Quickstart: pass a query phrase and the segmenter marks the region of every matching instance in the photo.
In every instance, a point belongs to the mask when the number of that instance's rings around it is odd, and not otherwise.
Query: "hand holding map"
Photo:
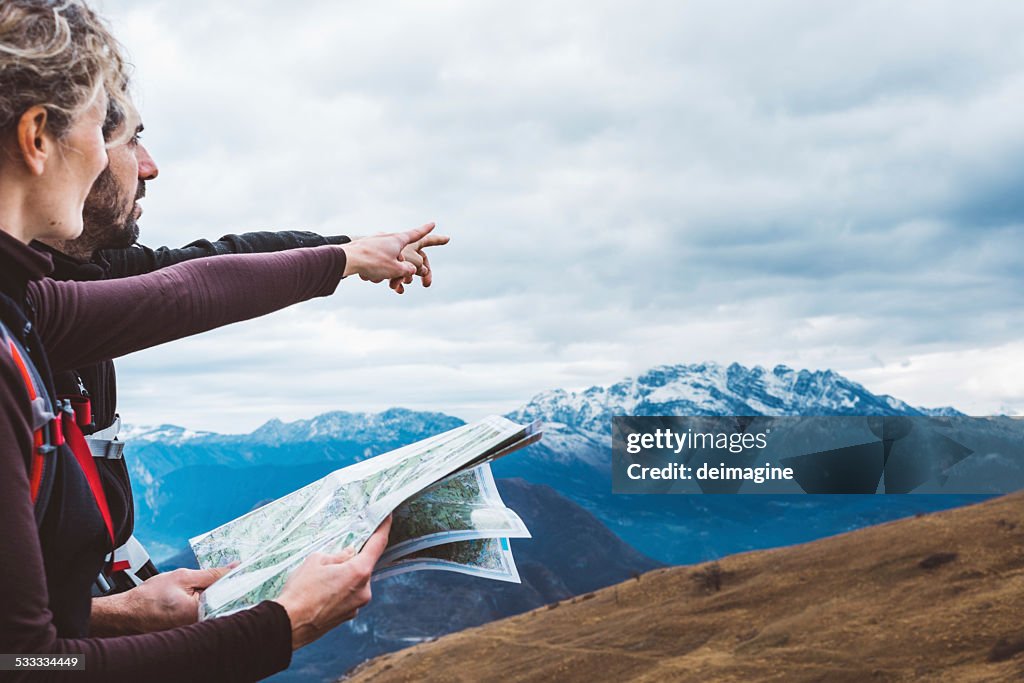
[[[501,502],[486,463],[540,439],[538,424],[524,426],[493,416],[335,471],[320,480],[189,541],[202,568],[237,562],[241,563],[204,592],[200,607],[203,618],[231,613],[277,597],[291,574],[313,552],[336,554],[347,548],[359,549],[383,519],[399,507],[392,546],[380,568],[398,567],[401,557],[435,546],[453,546],[445,556],[413,567],[406,563],[401,571],[419,568],[471,571],[473,557],[481,560],[481,574],[518,582],[507,539],[530,535],[520,519]],[[479,543],[484,538],[506,539],[496,545]]]
[[[292,627],[292,648],[297,649],[315,640],[339,624],[355,617],[358,610],[370,601],[370,580],[372,569],[386,545],[391,523],[390,517],[373,533],[360,553],[356,554],[348,550],[334,556],[317,553],[310,555],[290,577],[276,601],[286,610]]]

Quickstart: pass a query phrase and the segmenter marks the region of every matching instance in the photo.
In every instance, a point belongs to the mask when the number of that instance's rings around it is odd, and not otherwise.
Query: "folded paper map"
[[[502,502],[487,463],[541,439],[538,422],[525,427],[495,415],[338,470],[294,492],[189,540],[201,568],[218,567],[235,561],[240,564],[204,591],[200,604],[201,619],[229,614],[278,596],[289,575],[313,552],[337,553],[346,548],[359,549],[383,520],[394,511],[390,542],[374,573],[380,577],[421,569],[442,569],[513,582],[519,581],[508,539],[530,537],[521,519]]]

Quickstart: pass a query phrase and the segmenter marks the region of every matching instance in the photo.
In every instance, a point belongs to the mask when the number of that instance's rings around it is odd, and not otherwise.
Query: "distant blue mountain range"
[[[611,385],[573,393],[559,389],[543,392],[507,417],[520,422],[538,419],[546,424],[543,442],[494,463],[498,477],[518,477],[550,487],[587,509],[623,539],[645,554],[665,563],[694,562],[745,550],[801,542],[916,513],[979,501],[980,496],[615,496],[610,493],[610,418],[615,415],[959,415],[953,408],[922,409],[886,395],[878,395],[832,371],[797,371],[781,365],[772,369],[705,363],[659,367]],[[343,466],[463,424],[457,417],[395,408],[376,414],[333,412],[287,424],[273,419],[248,435],[224,435],[170,426],[129,428],[127,453],[137,496],[136,530],[160,558],[179,551],[189,536],[200,533]]]
[[[932,410],[913,407],[892,397],[876,395],[835,373],[700,364],[657,367],[638,377],[580,392],[557,390],[541,393],[507,417],[520,422],[540,419],[546,426],[542,442],[493,463],[502,497],[525,519],[535,538],[512,542],[524,584],[512,585],[441,572],[418,572],[375,583],[373,603],[356,618],[296,654],[291,668],[275,677],[278,681],[336,680],[345,670],[369,657],[615,583],[664,563],[691,563],[746,550],[798,543],[897,518],[978,501],[979,496],[808,496],[726,495],[625,496],[611,494],[610,422],[613,415],[873,415],[958,414],[951,408]],[[127,458],[136,489],[136,532],[166,568],[194,564],[185,540],[323,476],[337,468],[463,424],[457,417],[395,408],[376,414],[334,412],[290,423],[272,420],[248,435],[224,435],[169,426],[128,428]]]

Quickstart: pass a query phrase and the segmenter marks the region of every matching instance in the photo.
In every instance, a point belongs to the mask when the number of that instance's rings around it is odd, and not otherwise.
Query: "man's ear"
[[[17,141],[20,154],[30,173],[38,176],[43,174],[46,161],[52,147],[52,140],[46,130],[48,115],[46,108],[40,105],[36,105],[25,111],[19,121],[17,131]]]

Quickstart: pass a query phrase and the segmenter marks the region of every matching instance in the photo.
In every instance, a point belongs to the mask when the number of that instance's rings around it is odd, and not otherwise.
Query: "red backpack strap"
[[[61,423],[67,444],[75,456],[84,474],[105,524],[111,541],[111,549],[116,546],[114,529],[108,503],[99,473],[92,454],[79,425],[75,410],[70,401],[63,401],[62,419]]]
[[[5,352],[9,354],[23,381],[32,406],[33,434],[33,451],[30,459],[29,476],[31,497],[34,504],[38,502],[49,455],[62,442],[61,431],[56,424],[56,418],[50,410],[45,389],[39,376],[23,348],[9,332],[4,324],[0,322],[0,339]]]

